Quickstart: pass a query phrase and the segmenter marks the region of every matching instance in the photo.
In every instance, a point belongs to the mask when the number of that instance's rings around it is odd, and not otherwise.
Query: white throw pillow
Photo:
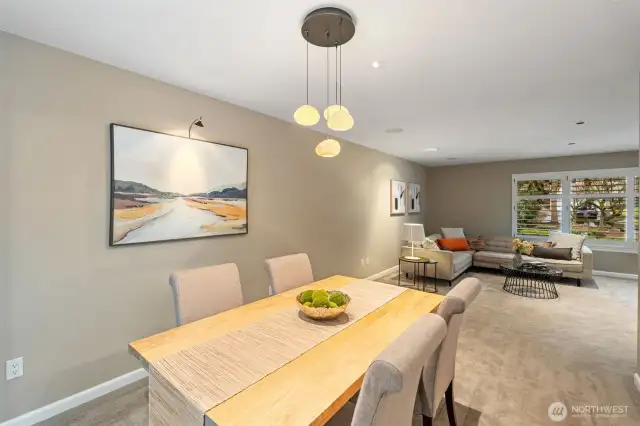
[[[422,245],[423,248],[431,250],[440,250],[440,248],[435,240],[431,239],[427,237],[423,242]]]
[[[551,231],[547,241],[550,242],[555,243],[554,248],[572,248],[572,260],[581,260],[582,254],[582,249],[588,234],[571,234],[563,233],[559,231]]]
[[[465,238],[464,231],[463,233],[463,228],[441,228],[442,236],[443,234],[444,239],[459,238]]]

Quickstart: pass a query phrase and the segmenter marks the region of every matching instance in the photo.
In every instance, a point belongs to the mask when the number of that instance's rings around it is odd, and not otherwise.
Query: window
[[[553,230],[581,234],[586,233],[590,244],[594,246],[605,246],[623,248],[632,248],[637,244],[639,236],[639,227],[640,181],[637,168],[624,169],[601,170],[557,173],[543,173],[523,175],[513,175],[513,196],[512,219],[514,235],[532,239],[546,237]]]

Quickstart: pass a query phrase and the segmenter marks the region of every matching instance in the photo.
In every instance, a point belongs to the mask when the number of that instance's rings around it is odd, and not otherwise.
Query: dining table
[[[297,426],[322,426],[358,392],[368,367],[382,351],[420,317],[437,310],[443,296],[399,286],[337,275],[275,295],[130,343],[128,351],[138,358],[149,373],[149,424],[155,426]],[[349,295],[351,300],[344,315],[333,320],[319,321],[308,318],[298,309],[296,296],[307,289],[339,290]]]

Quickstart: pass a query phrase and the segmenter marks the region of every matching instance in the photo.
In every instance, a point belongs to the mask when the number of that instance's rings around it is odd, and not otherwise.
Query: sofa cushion
[[[559,248],[572,248],[572,260],[581,260],[582,248],[587,238],[587,234],[574,234],[564,233],[557,231],[552,231],[549,233],[548,242],[556,243],[554,247]]]
[[[493,238],[487,238],[485,241],[485,250],[487,251],[505,253],[513,253],[513,238],[509,237],[495,237]]]
[[[426,237],[422,243],[422,247],[426,249],[433,250],[440,250],[440,248],[438,245],[437,240],[434,240],[429,237]]]
[[[467,267],[472,263],[473,257],[473,251],[458,251],[453,253],[453,264],[454,274],[463,269]]]
[[[480,236],[479,237],[471,238],[467,238],[467,241],[469,246],[471,250],[478,251],[485,250],[485,241],[484,237]]]
[[[548,259],[544,259],[533,257],[527,256],[523,256],[523,261],[543,261],[547,265],[559,268],[565,272],[571,272],[578,273],[583,271],[583,262],[575,260],[566,261],[568,260]]]
[[[476,252],[473,256],[473,260],[483,263],[492,263],[497,264],[509,262],[513,260],[514,254],[501,252],[491,251],[487,249],[487,250]]]
[[[570,272],[579,273],[583,271],[583,265],[581,261],[571,260],[572,261],[552,259],[544,259],[528,256],[522,256],[523,261],[535,261],[539,262],[541,261],[550,266],[556,267],[566,272]],[[481,251],[473,254],[473,261],[484,264],[492,264],[497,265],[512,262],[514,254],[512,253],[505,253],[485,251]]]
[[[464,231],[463,233],[463,228],[441,228],[441,230],[442,234],[445,239],[456,238],[465,238]]]
[[[531,256],[539,258],[548,259],[556,259],[569,261],[572,260],[572,248],[552,248],[539,246],[535,246],[532,251]]]
[[[437,242],[441,249],[446,250],[457,252],[458,251],[469,251],[471,250],[466,239],[464,238],[452,238],[446,239],[439,239]]]

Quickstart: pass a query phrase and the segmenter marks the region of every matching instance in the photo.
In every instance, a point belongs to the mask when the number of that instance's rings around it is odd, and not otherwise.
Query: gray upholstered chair
[[[270,282],[269,295],[277,294],[314,282],[311,265],[309,258],[306,253],[299,253],[265,260],[264,265],[269,275]]]
[[[173,292],[177,326],[183,325],[242,305],[243,300],[238,269],[235,263],[226,264],[183,270],[175,272],[170,276],[170,282]]]
[[[428,359],[424,368],[416,402],[416,409],[423,417],[423,426],[431,426],[439,405],[445,395],[447,411],[450,426],[456,426],[454,409],[453,382],[455,374],[455,364],[458,338],[464,313],[481,290],[480,282],[475,278],[466,278],[450,291],[440,305],[437,312],[447,323],[447,334],[439,350]]]
[[[368,368],[356,404],[347,403],[326,425],[331,426],[411,426],[414,416],[414,406],[424,360],[432,355],[438,349],[446,334],[446,322],[436,314],[428,314],[420,318],[384,350]]]

